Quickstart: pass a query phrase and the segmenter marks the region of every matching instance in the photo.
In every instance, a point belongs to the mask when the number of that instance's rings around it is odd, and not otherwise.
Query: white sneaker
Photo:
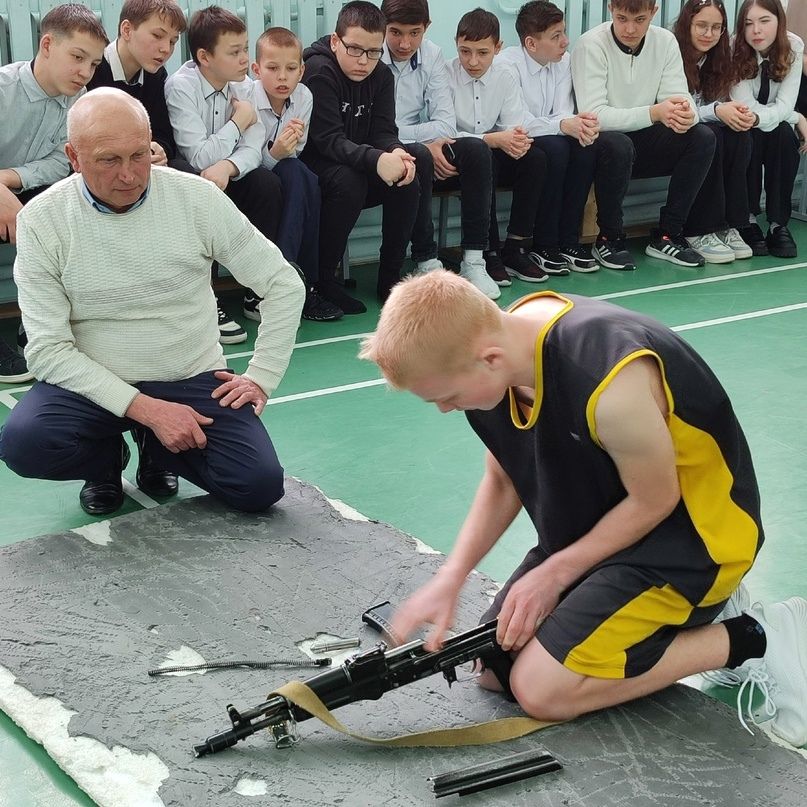
[[[468,261],[462,260],[460,267],[460,275],[471,283],[484,294],[492,300],[498,299],[501,295],[500,288],[487,272],[484,260],[478,262],[474,261]]]
[[[686,237],[686,240],[692,248],[702,255],[706,262],[716,264],[728,263],[735,260],[735,255],[734,250],[721,240],[715,232],[700,236]]]
[[[736,259],[747,259],[753,257],[753,250],[744,240],[736,228],[729,228],[729,229],[717,232],[716,234],[720,240],[733,250]]]
[[[719,623],[738,616],[747,611],[751,605],[750,594],[742,581],[739,586],[733,593],[720,613],[712,622]],[[747,670],[742,666],[734,669],[724,668],[701,673],[702,678],[712,683],[724,686],[734,686],[742,684],[747,678]]]
[[[771,719],[771,732],[797,748],[807,744],[807,599],[794,597],[782,602],[764,606],[755,603],[747,612],[758,621],[766,632],[767,648],[763,659],[751,659],[742,666],[747,668],[747,677],[738,691],[738,715],[743,726],[750,732],[744,714],[757,723],[752,707],[754,691],[758,689],[764,697],[763,710],[766,718]]]
[[[426,274],[432,271],[444,269],[444,267],[441,261],[437,258],[435,258],[422,261],[418,261],[414,273],[416,275],[421,275]]]

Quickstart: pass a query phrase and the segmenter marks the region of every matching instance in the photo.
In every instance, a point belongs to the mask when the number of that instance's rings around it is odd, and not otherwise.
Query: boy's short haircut
[[[226,9],[214,5],[197,11],[192,15],[188,28],[188,45],[193,61],[198,65],[197,53],[201,48],[210,53],[214,51],[220,37],[224,33],[242,34],[246,32],[246,26],[240,18]]]
[[[464,279],[447,270],[437,270],[424,275],[409,277],[395,286],[382,310],[376,331],[362,341],[359,357],[376,363],[392,386],[404,390],[427,374],[453,374],[467,369],[473,361],[473,345],[479,337],[487,333],[497,333],[501,328],[501,313],[497,305]]]
[[[651,11],[657,6],[657,0],[611,0],[612,11],[620,11],[631,14],[638,14],[644,11]]]
[[[69,37],[76,33],[84,33],[104,42],[106,46],[110,42],[105,31],[95,15],[87,6],[76,3],[69,3],[57,6],[50,11],[42,18],[40,26],[40,35],[49,34],[55,38]]]
[[[343,37],[348,28],[355,27],[360,28],[369,33],[386,33],[386,19],[381,10],[374,4],[365,0],[353,0],[342,7],[338,16],[335,29],[336,36]]]
[[[181,9],[175,0],[125,0],[119,19],[119,26],[127,19],[135,29],[153,15],[156,15],[180,33],[185,31],[187,27],[187,22]]]
[[[496,44],[500,41],[500,27],[498,18],[490,12],[481,8],[477,8],[463,15],[459,22],[455,38],[476,42],[491,37]]]
[[[427,0],[382,0],[380,8],[386,19],[387,26],[394,23],[404,25],[428,25],[430,21],[430,14]]]
[[[271,27],[264,31],[257,40],[256,44],[255,59],[259,62],[261,58],[261,53],[263,45],[272,45],[276,47],[287,48],[295,47],[299,50],[302,61],[302,42],[293,32],[286,28],[282,27]]]
[[[521,7],[516,18],[515,27],[522,46],[528,36],[534,37],[544,32],[554,25],[564,20],[564,13],[560,8],[547,0],[532,0]]]

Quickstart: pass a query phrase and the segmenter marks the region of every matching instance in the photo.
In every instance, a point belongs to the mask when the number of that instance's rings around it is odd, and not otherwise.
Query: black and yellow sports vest
[[[613,462],[598,441],[594,412],[600,394],[624,365],[643,355],[658,361],[669,406],[668,425],[674,442],[677,470],[682,496],[673,513],[632,546],[607,559],[601,566],[620,564],[643,567],[662,584],[673,584],[693,605],[709,606],[726,599],[751,565],[763,541],[758,488],[749,449],[726,392],[707,364],[683,339],[653,319],[604,302],[575,295],[562,296],[546,291],[568,305],[540,331],[536,341],[536,396],[530,423],[525,423],[512,393],[491,411],[468,411],[469,423],[508,474],[537,531],[541,549],[552,555],[584,535],[627,494]],[[511,310],[536,296],[532,295],[516,303]]]

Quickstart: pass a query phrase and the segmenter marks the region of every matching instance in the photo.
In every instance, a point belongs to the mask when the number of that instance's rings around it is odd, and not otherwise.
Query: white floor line
[[[715,283],[725,281],[753,277],[807,267],[807,262],[777,266],[761,269],[684,281],[609,293],[593,297],[593,299],[606,300],[638,295],[692,286]]]
[[[671,330],[679,332],[725,324],[750,319],[764,317],[796,310],[807,309],[807,302],[795,304],[740,314],[672,327]]]
[[[160,503],[153,499],[138,488],[125,478],[122,477],[122,480],[124,493],[134,500],[143,507],[148,509],[153,508],[158,506]]]
[[[360,339],[371,335],[370,331],[365,333],[351,334],[298,343],[293,346],[294,350],[302,348],[314,347],[329,344]],[[253,354],[253,351],[245,351],[238,353],[233,353],[225,354],[225,359],[249,357]]]
[[[2,391],[0,394],[0,403],[4,404],[9,410],[13,409],[17,403],[17,399],[9,391]],[[31,386],[18,390],[14,391],[27,391]]]
[[[328,395],[370,387],[378,386],[386,384],[384,378],[367,381],[316,390],[269,399],[266,405],[272,405]]]

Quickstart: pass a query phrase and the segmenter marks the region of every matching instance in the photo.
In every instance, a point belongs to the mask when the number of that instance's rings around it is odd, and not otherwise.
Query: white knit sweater
[[[572,78],[578,109],[596,113],[602,130],[630,132],[651,126],[650,107],[673,96],[681,96],[688,99],[694,109],[695,103],[688,89],[679,47],[675,36],[669,31],[654,25],[650,26],[638,57],[628,54],[620,50],[611,33],[611,22],[606,22],[582,34],[572,52]]]
[[[81,175],[62,180],[24,207],[18,216],[17,255],[14,272],[22,318],[29,340],[25,355],[36,378],[79,394],[122,417],[137,393],[134,383],[150,380],[175,381],[227,366],[218,340],[217,305],[209,283],[212,259],[218,260],[242,284],[264,298],[260,306],[262,321],[246,374],[269,395],[281,380],[289,361],[305,293],[297,273],[214,184],[200,177],[154,166],[148,196],[140,207],[122,214],[102,213],[93,208],[81,191]]]

